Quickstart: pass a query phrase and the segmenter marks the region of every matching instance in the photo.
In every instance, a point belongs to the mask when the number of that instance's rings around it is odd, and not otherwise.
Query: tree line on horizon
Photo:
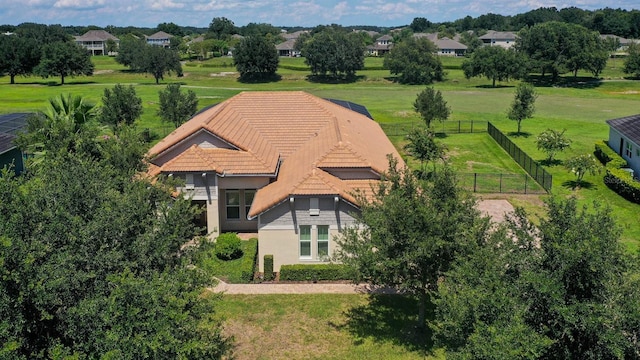
[[[552,21],[558,21],[576,24],[601,33],[615,35],[627,38],[640,38],[640,9],[625,10],[620,8],[616,9],[607,7],[595,10],[586,10],[576,7],[571,7],[559,9],[555,7],[541,7],[530,11],[514,15],[502,15],[489,12],[478,17],[466,16],[453,21],[437,22],[431,22],[425,17],[417,17],[409,24],[400,24],[396,26],[356,25],[344,27],[350,30],[357,30],[374,31],[380,33],[386,33],[393,29],[408,27],[415,32],[437,32],[443,29],[451,29],[457,32],[473,30],[518,31],[525,27],[530,27],[536,24]],[[158,31],[163,31],[175,36],[198,35],[208,33],[210,27],[181,26],[171,22],[163,22],[153,28],[133,26],[116,26],[110,25],[103,27],[93,25],[81,26],[76,25],[66,26],[56,25],[69,35],[81,35],[90,30],[105,30],[116,36],[131,34],[139,36],[150,35]],[[244,26],[235,27],[234,33],[244,36],[252,35],[256,29],[267,26],[290,32],[301,30],[308,30],[315,27],[291,26],[275,26],[268,24],[252,22]],[[17,25],[5,24],[0,26],[0,32],[13,32],[21,26],[33,23],[24,23]]]

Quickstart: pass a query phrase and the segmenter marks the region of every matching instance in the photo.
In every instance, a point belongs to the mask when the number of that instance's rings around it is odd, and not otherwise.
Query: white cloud
[[[185,7],[185,4],[180,2],[175,2],[171,0],[156,0],[151,3],[151,9],[154,10],[164,10],[181,9]]]
[[[53,7],[67,9],[65,8],[78,9],[90,9],[98,7],[102,7],[105,3],[105,0],[57,0],[53,5]]]

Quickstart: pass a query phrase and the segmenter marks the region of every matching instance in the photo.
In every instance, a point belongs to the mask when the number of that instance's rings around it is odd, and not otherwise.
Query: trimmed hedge
[[[258,239],[252,238],[247,241],[246,251],[242,260],[241,269],[242,269],[241,276],[243,283],[249,283],[253,281],[254,276],[256,269],[256,264],[258,249]]]
[[[231,260],[240,258],[243,254],[241,246],[241,240],[236,233],[223,233],[216,238],[215,247],[215,253],[218,258],[222,260]]]
[[[351,269],[345,265],[339,264],[295,264],[293,265],[282,265],[280,269],[280,281],[319,281],[328,280],[332,281],[337,280],[352,280],[354,276]]]
[[[594,154],[600,161],[604,165],[608,168],[612,168],[616,169],[623,168],[628,166],[627,161],[624,159],[611,148],[606,141],[602,140],[595,144],[595,149]]]
[[[273,270],[274,266],[273,264],[274,258],[273,260],[273,255],[264,255],[264,280],[269,281],[274,279],[274,274]]]
[[[604,181],[607,186],[624,198],[635,203],[640,204],[640,182],[634,180],[629,172],[622,169],[607,167],[605,176],[604,177]]]

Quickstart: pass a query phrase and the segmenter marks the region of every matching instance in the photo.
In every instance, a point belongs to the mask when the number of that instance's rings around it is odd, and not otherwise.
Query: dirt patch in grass
[[[331,347],[331,336],[327,334],[321,335],[316,332],[317,327],[316,321],[301,313],[283,315],[276,323],[269,320],[275,315],[271,313],[254,314],[253,319],[245,319],[240,321],[234,320],[227,321],[224,326],[224,333],[228,336],[233,336],[235,343],[234,354],[237,359],[302,359],[312,353],[314,357],[321,358]],[[287,324],[286,328],[277,325]]]
[[[105,69],[103,70],[98,70],[93,72],[94,75],[98,75],[105,74],[113,73],[114,71],[115,70]]]

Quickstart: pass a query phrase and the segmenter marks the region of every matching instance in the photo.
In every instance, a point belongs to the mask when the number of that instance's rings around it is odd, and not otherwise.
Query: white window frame
[[[313,249],[312,245],[313,241],[313,225],[299,225],[299,249],[298,253],[301,260],[311,260],[313,255]],[[303,243],[308,244],[309,254],[307,255],[303,255],[302,252],[303,247]],[[303,239],[303,229],[308,229],[308,233],[309,239]]]
[[[240,190],[228,189],[229,190],[225,190],[225,215],[227,220],[240,220],[241,218],[240,194]],[[237,199],[238,203],[236,204],[230,204],[229,201],[229,194],[232,193],[236,193],[237,195]],[[232,208],[237,208],[238,213],[238,217],[230,217],[229,214],[229,209]]]
[[[243,200],[244,208],[244,214],[246,219],[248,220],[248,216],[252,203],[255,198],[255,196],[256,190],[250,189],[245,189],[244,192]],[[247,198],[248,200],[247,194],[252,194],[251,201],[252,202],[247,203]]]
[[[630,158],[632,157],[633,153],[633,147],[631,143],[632,142],[626,141],[625,148],[625,155],[626,155]]]
[[[329,259],[330,251],[330,225],[316,225],[316,258],[321,261],[326,261]],[[320,255],[320,245],[325,243],[326,249],[326,255]],[[326,239],[320,239],[320,228],[326,229]]]

